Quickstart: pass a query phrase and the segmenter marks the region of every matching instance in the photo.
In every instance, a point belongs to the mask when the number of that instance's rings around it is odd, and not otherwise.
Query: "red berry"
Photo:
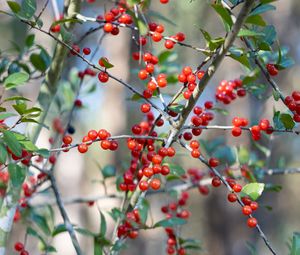
[[[80,153],[84,153],[88,151],[88,145],[86,144],[82,144],[78,145],[78,150]]]
[[[194,149],[193,151],[192,149],[191,156],[194,158],[199,158],[201,154],[199,150],[198,149]]]
[[[299,101],[300,99],[300,91],[293,91],[292,96],[295,101]]]
[[[228,197],[227,198],[229,202],[233,202],[232,203],[237,201],[237,195],[233,193],[228,194]]]
[[[272,76],[276,76],[278,74],[278,70],[274,64],[267,64],[266,66],[268,73]]]
[[[88,136],[91,140],[95,140],[97,138],[98,134],[96,130],[91,130],[88,132]]]
[[[100,82],[105,83],[109,80],[109,75],[105,72],[101,72],[98,74],[98,78]]]
[[[208,164],[212,167],[217,167],[219,164],[219,160],[216,158],[210,158],[208,163],[210,163]]]
[[[85,48],[84,47],[83,52],[85,55],[89,55],[91,52],[90,48]]]
[[[257,210],[259,206],[257,202],[253,201],[250,203],[250,206],[252,210],[253,211]]]
[[[25,248],[24,247],[23,243],[19,242],[16,242],[14,246],[15,250],[17,251],[21,251]]]
[[[236,193],[237,193],[241,192],[242,188],[243,187],[239,184],[234,184],[232,188]]]
[[[252,212],[252,210],[250,206],[249,205],[245,205],[244,207],[243,205],[242,212],[244,215],[250,215]]]
[[[148,72],[144,69],[140,70],[140,71],[138,75],[138,77],[142,80],[143,80],[147,79],[148,75]]]
[[[147,181],[140,181],[139,186],[140,190],[142,191],[146,191],[148,189],[148,185],[149,186]]]
[[[151,105],[146,103],[144,104],[142,104],[140,110],[141,108],[141,112],[146,113],[148,113],[151,109]]]
[[[241,199],[244,204],[246,205],[250,205],[252,201],[251,200],[249,197],[242,197]]]
[[[219,187],[221,185],[221,181],[219,177],[215,176],[214,178],[213,176],[212,182],[212,186],[215,187]]]
[[[150,185],[152,189],[157,190],[159,189],[161,185],[161,181],[158,179],[153,179],[150,181]]]
[[[68,135],[67,135],[63,137],[63,143],[68,145],[69,144],[73,143],[72,142],[72,137]]]
[[[237,137],[241,135],[242,133],[242,129],[239,127],[233,127],[233,128],[231,132],[234,137]]]
[[[257,226],[257,222],[256,218],[251,217],[251,218],[248,219],[247,222],[248,227],[253,228]]]

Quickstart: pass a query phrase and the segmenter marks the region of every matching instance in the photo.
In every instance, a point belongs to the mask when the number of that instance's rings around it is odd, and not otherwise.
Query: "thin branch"
[[[59,210],[64,221],[64,224],[70,236],[77,255],[81,255],[83,254],[82,252],[78,241],[72,224],[71,223],[64,207],[64,204],[59,193],[55,178],[51,173],[49,176],[52,186],[53,191],[56,199],[56,202],[58,206]]]
[[[191,125],[187,126],[183,126],[182,130],[192,129],[196,129],[213,130],[225,130],[223,131],[230,130],[231,130],[235,127],[233,126],[225,126],[219,125],[201,126],[196,126]],[[272,129],[272,132],[279,133],[291,133],[296,135],[300,135],[300,131],[299,130],[281,129]],[[245,130],[251,132],[251,127],[239,127],[243,130]]]
[[[165,140],[164,138],[151,136],[147,136],[129,135],[121,135],[117,136],[112,136],[106,139],[110,141],[115,140],[132,138],[133,139],[144,139],[155,140],[164,142]],[[84,143],[79,143],[67,146],[67,147],[51,149],[48,151],[53,152],[57,152],[71,149],[77,147],[81,144],[87,144],[89,145],[93,143],[103,141],[100,139],[94,139],[96,140],[86,142]]]

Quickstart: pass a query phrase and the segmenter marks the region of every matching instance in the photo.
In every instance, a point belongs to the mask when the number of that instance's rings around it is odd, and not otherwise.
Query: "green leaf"
[[[166,219],[162,220],[154,224],[153,228],[160,227],[173,227],[173,226],[186,224],[187,221],[181,218],[176,217],[172,217],[174,218]]]
[[[103,255],[103,248],[100,242],[99,243],[96,237],[94,239],[94,255]]]
[[[292,255],[299,255],[300,253],[300,233],[295,232],[293,235],[292,245],[291,254]]]
[[[225,116],[229,115],[229,111],[225,109],[215,107],[211,109],[211,110],[216,112]]]
[[[273,89],[272,93],[273,95],[274,100],[277,101],[280,99],[280,93],[277,91]]]
[[[185,170],[180,166],[176,164],[167,163],[164,165],[167,165],[170,169],[170,173],[174,175],[181,176],[185,174]]]
[[[100,210],[101,221],[100,230],[100,234],[101,236],[105,236],[106,234],[107,227],[106,220],[102,212]]]
[[[260,15],[251,15],[253,16],[249,16],[246,20],[245,23],[246,23],[259,26],[266,26],[266,23]]]
[[[47,149],[40,149],[36,151],[37,154],[43,156],[41,157],[48,158],[50,155],[50,151]]]
[[[238,34],[239,37],[261,37],[265,35],[263,33],[252,30],[246,29],[240,29],[239,33]]]
[[[142,21],[144,20],[138,19],[137,22],[137,26],[141,35],[146,35],[148,32],[148,26]]]
[[[12,152],[18,157],[20,157],[22,154],[22,147],[20,143],[17,139],[12,132],[8,131],[3,131],[3,139],[4,141]]]
[[[30,57],[30,61],[32,64],[38,71],[45,72],[47,68],[48,68],[47,63],[45,63],[41,55],[40,54],[32,53]]]
[[[31,34],[27,36],[25,43],[25,45],[29,48],[33,46],[35,38],[35,35],[33,34]]]
[[[20,188],[24,181],[26,176],[26,172],[25,168],[23,168],[16,164],[10,163],[8,166],[8,170],[10,178],[11,183],[13,187],[17,189]]]
[[[141,220],[142,223],[145,224],[147,219],[149,207],[149,205],[148,201],[144,198],[142,198],[141,203],[139,205],[138,209]]]
[[[113,177],[116,175],[116,168],[112,165],[108,165],[104,167],[101,171],[104,179],[106,178]]]
[[[228,32],[231,28],[233,24],[233,22],[230,14],[229,11],[220,4],[212,4],[212,6],[214,9],[220,16],[224,24],[225,30]]]
[[[0,120],[4,120],[10,117],[15,116],[17,115],[13,113],[5,113],[7,112],[0,114]]]
[[[106,69],[110,69],[111,68],[115,66],[113,65],[112,64],[108,62],[106,58],[102,57],[99,61],[101,61]]]
[[[5,164],[6,160],[8,155],[6,147],[5,148],[4,144],[0,143],[0,164]]]
[[[280,120],[286,129],[293,129],[295,125],[295,121],[294,123],[292,116],[291,118],[291,115],[283,113],[284,114],[280,114]]]
[[[276,7],[272,5],[268,4],[263,4],[265,5],[259,5],[252,10],[250,14],[250,16],[261,14],[268,11],[272,10],[276,10]]]
[[[12,101],[20,101],[18,100],[23,101],[31,101],[31,100],[22,96],[14,96],[6,98],[3,102]]]
[[[21,9],[20,16],[22,16],[28,19],[32,18],[35,13],[37,7],[36,4],[36,0],[23,0],[22,2]]]
[[[265,184],[263,183],[252,183],[245,185],[242,190],[242,193],[248,196],[253,200],[255,201],[256,200],[261,196],[264,189]]]
[[[175,105],[176,104],[169,106],[168,109],[172,111],[177,113],[181,113],[182,109],[183,111],[184,105],[177,104]]]
[[[32,221],[39,227],[46,236],[50,236],[51,235],[51,231],[48,225],[48,223],[45,217],[41,215],[34,213],[32,213],[31,216]]]
[[[250,159],[250,155],[248,150],[244,147],[240,147],[238,150],[238,158],[239,162],[241,165],[246,164],[248,163]]]
[[[51,234],[52,236],[53,237],[59,234],[67,231],[65,224],[60,224],[56,226],[55,227]],[[79,233],[83,235],[91,237],[95,237],[96,235],[90,231],[86,229],[80,228],[74,225],[73,226],[74,230]]]
[[[21,7],[17,2],[11,1],[7,1],[7,3],[12,11],[15,13],[16,13],[20,12],[21,8]]]
[[[5,80],[4,83],[4,87],[8,89],[14,88],[28,81],[29,77],[29,75],[28,73],[20,72],[16,72],[18,73],[13,73],[8,76]]]

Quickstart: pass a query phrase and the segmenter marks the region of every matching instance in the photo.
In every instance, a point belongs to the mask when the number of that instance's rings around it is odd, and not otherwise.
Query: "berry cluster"
[[[285,98],[285,103],[289,109],[289,110],[293,112],[293,118],[295,122],[300,122],[300,91],[293,91],[292,95]]]
[[[160,174],[165,176],[170,173],[170,169],[167,164],[162,164],[163,159],[167,157],[173,157],[177,151],[172,147],[166,148],[158,145],[156,146],[153,139],[128,138],[127,142],[127,146],[131,153],[132,158],[130,167],[128,169],[123,175],[123,181],[119,185],[119,189],[122,191],[134,191],[138,185],[140,190],[145,191],[150,187],[155,190],[159,189],[161,185],[160,178],[154,177]],[[148,136],[157,137],[157,133],[154,131],[150,132],[153,125],[154,117],[153,112],[148,112],[146,116],[148,121],[143,121],[138,124],[132,125],[132,132],[135,136],[144,135]],[[155,124],[159,126],[163,125],[163,121],[159,121]],[[138,169],[138,163],[140,157],[142,165]]]
[[[193,92],[197,85],[196,83],[198,78],[199,82],[201,80],[205,73],[204,71],[196,71],[198,72],[194,73],[191,67],[190,66],[186,66],[182,69],[181,73],[178,76],[178,80],[179,82],[184,84],[187,88],[183,93],[183,97],[187,100],[190,98]]]
[[[216,92],[215,96],[217,100],[225,104],[229,104],[239,96],[240,97],[244,97],[246,94],[246,90],[241,86],[243,85],[242,80],[238,79],[230,81],[224,80],[222,80],[216,90]]]
[[[20,242],[16,242],[14,246],[15,251],[19,252],[20,255],[29,255],[29,252],[26,250],[25,249],[24,244]]]
[[[179,201],[172,202],[166,205],[161,207],[161,210],[165,215],[167,219],[172,219],[170,218],[176,217],[184,219],[188,219],[190,216],[191,212],[183,207],[186,206],[187,201],[189,198],[189,194],[186,192],[182,192],[178,200]],[[180,246],[180,244],[177,244],[176,232],[173,228],[169,227],[168,226],[165,230],[168,237],[167,242],[167,246],[166,253],[169,255],[175,254],[177,245]],[[185,255],[187,250],[183,247],[179,247],[177,251],[177,255]]]
[[[273,128],[270,124],[269,120],[265,119],[261,119],[263,120],[260,120],[258,125],[255,125],[250,128],[251,133],[253,140],[259,140],[261,137],[261,132],[263,131],[267,134],[272,134],[273,132]],[[247,119],[244,118],[234,117],[232,121],[233,127],[231,132],[234,137],[237,137],[241,135],[242,133],[242,127],[246,127],[248,124],[249,123]]]
[[[135,208],[132,212],[128,212],[126,215],[126,219],[125,219],[123,224],[122,224],[118,227],[117,234],[119,238],[124,238],[128,237],[132,239],[133,239],[137,238],[138,234],[139,225],[141,224],[141,219],[139,213],[140,212],[136,209]]]

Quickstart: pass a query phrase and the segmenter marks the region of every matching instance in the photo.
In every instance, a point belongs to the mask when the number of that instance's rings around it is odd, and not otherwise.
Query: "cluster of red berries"
[[[213,107],[213,102],[209,101],[208,101],[204,103],[204,108],[203,108],[199,106],[195,106],[193,110],[193,114],[194,114],[191,119],[191,123],[193,126],[192,132],[188,131],[184,132],[180,138],[182,137],[185,141],[190,141],[190,147],[194,150],[199,148],[199,142],[191,139],[193,139],[193,135],[195,136],[199,136],[202,132],[202,130],[200,126],[207,126],[214,118],[214,114],[210,111]],[[201,155],[197,156],[194,157],[197,158]]]
[[[278,74],[278,70],[276,66],[277,65],[271,64],[270,63],[266,65],[266,68],[268,72],[271,76],[276,76]]]
[[[153,75],[155,69],[155,65],[158,64],[158,58],[150,53],[148,52],[147,52],[143,54],[143,60],[145,64],[145,68],[140,70],[138,74],[139,79],[144,80],[150,78],[150,80],[147,84],[147,88],[143,92],[143,96],[146,98],[151,98],[153,94],[153,93],[158,87],[163,88],[167,86],[167,78],[165,74],[160,74],[155,78]],[[133,56],[136,61],[139,57],[138,53],[134,53]]]
[[[109,150],[114,151],[118,149],[118,142],[114,140],[108,140],[108,138],[112,136],[111,135],[108,131],[104,129],[100,129],[98,132],[95,130],[89,130],[87,135],[82,138],[82,143],[77,146],[78,151],[81,153],[85,153],[88,151],[88,147],[94,142],[96,141],[100,141],[100,145],[103,150]],[[64,136],[62,140],[63,140],[62,148],[67,148],[63,151],[68,153],[69,149],[68,148],[71,144],[73,140],[71,136],[69,135],[65,135],[67,136]]]
[[[292,95],[285,98],[285,103],[289,109],[289,110],[293,112],[293,118],[295,122],[300,122],[300,91],[293,91]]]
[[[14,246],[15,251],[19,252],[20,255],[29,255],[29,252],[25,250],[24,244],[20,242],[16,242]]]
[[[182,82],[186,88],[186,89],[183,93],[183,97],[187,100],[190,98],[197,85],[196,83],[198,78],[199,82],[203,77],[205,73],[204,71],[196,71],[198,72],[194,73],[191,67],[189,66],[185,66],[182,70],[180,74],[178,76],[178,80],[181,84]]]
[[[129,138],[127,141],[127,146],[131,153],[132,158],[130,166],[123,175],[123,181],[119,185],[119,189],[122,191],[134,191],[138,185],[140,190],[144,191],[151,187],[152,189],[156,190],[160,188],[161,184],[160,179],[156,178],[151,178],[158,174],[164,175],[168,175],[170,172],[170,168],[166,165],[162,165],[162,162],[165,157],[173,157],[176,153],[175,149],[171,147],[167,148],[158,146],[156,147],[153,139]],[[143,135],[148,136],[157,137],[157,133],[154,131],[150,132],[153,125],[154,117],[152,112],[146,113],[147,121],[143,121],[138,124],[132,125],[132,131],[133,135],[137,136],[141,136]],[[138,169],[138,162],[141,157],[142,166]],[[163,121],[160,121],[155,124],[159,126],[163,125]]]
[[[59,33],[61,30],[61,25],[59,24],[55,24],[57,25],[53,25],[50,27],[50,31],[53,33]],[[60,19],[54,20],[57,21],[65,19],[63,18],[65,17],[61,14],[59,18]]]
[[[239,96],[240,97],[244,97],[246,94],[246,90],[241,86],[243,85],[242,80],[238,79],[230,81],[224,80],[222,80],[216,90],[215,96],[217,100],[225,104],[229,104]]]
[[[250,128],[251,133],[253,140],[259,140],[261,137],[261,132],[263,131],[267,134],[272,134],[273,132],[273,128],[270,124],[269,120],[265,119],[261,119],[263,120],[260,120],[258,125],[255,125]],[[236,137],[240,136],[242,133],[242,127],[246,127],[248,124],[249,123],[247,119],[244,118],[234,117],[232,121],[233,126],[232,131],[231,130],[233,136]]]
[[[119,27],[118,27],[120,24],[125,25],[130,25],[134,22],[133,21],[132,17],[128,14],[126,12],[126,7],[123,5],[119,4],[118,6],[112,8],[102,16],[102,15],[97,16],[97,21],[101,22],[105,22],[103,26],[103,31],[112,35],[118,35],[119,33]]]
[[[139,213],[140,212],[136,209],[135,208],[132,212],[128,212],[126,215],[126,219],[125,219],[123,224],[122,224],[118,227],[117,234],[119,238],[124,238],[128,237],[132,239],[133,239],[137,238],[138,234],[138,225],[141,224],[141,219]]]
[[[191,214],[189,210],[185,209],[184,206],[186,206],[189,196],[188,192],[184,191],[185,192],[182,192],[178,200],[179,201],[172,202],[166,205],[161,207],[161,211],[164,213],[166,218],[169,219],[176,217],[184,219],[188,219],[189,218]],[[169,255],[175,254],[176,252],[176,247],[177,241],[176,234],[173,228],[167,227],[165,230],[168,237],[167,242],[167,246],[166,253]],[[181,255],[185,255],[186,251],[184,247],[179,247],[177,252],[179,252],[177,254]]]

